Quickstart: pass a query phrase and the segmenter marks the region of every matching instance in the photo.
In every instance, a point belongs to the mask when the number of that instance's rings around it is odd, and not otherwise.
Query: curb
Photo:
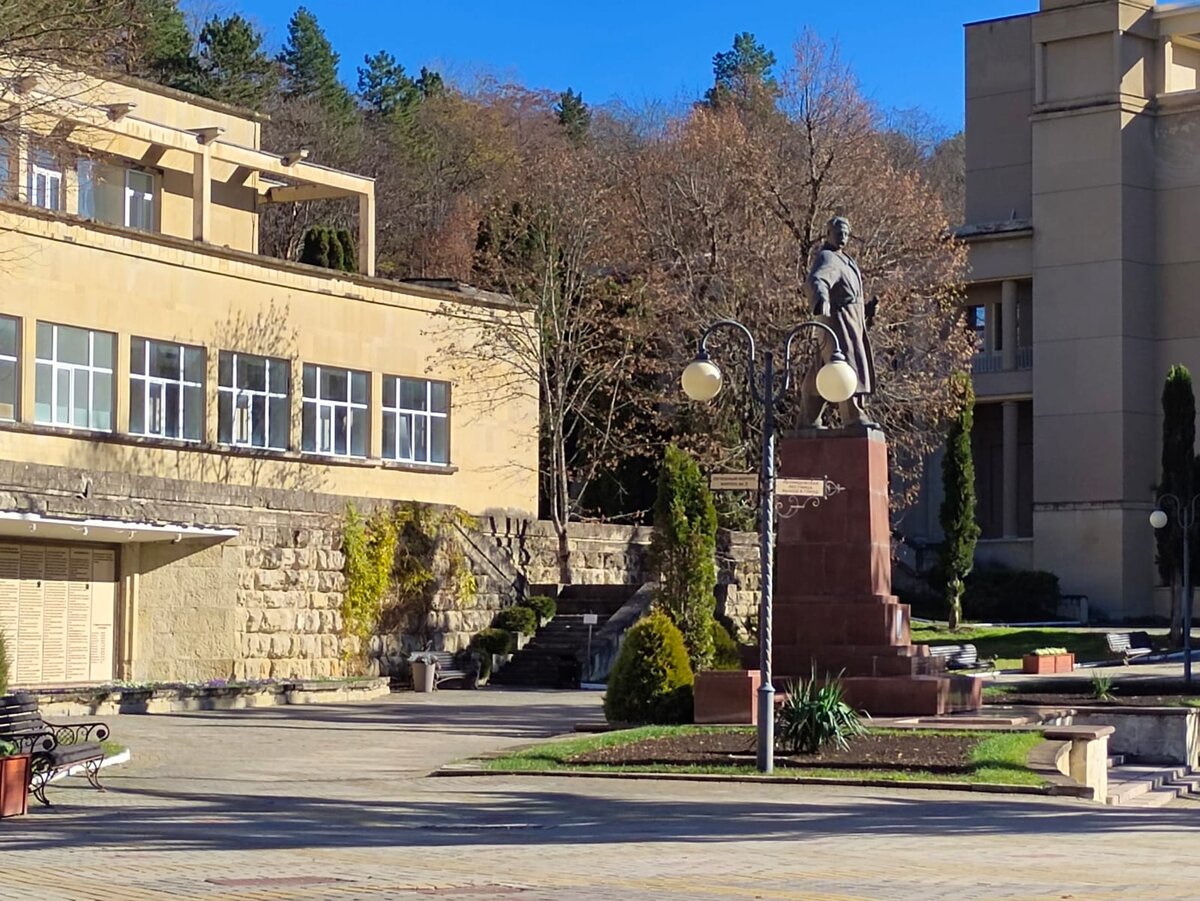
[[[110,757],[105,757],[100,764],[100,769],[126,763],[131,760],[131,752],[128,748],[123,751]],[[77,764],[64,771],[58,773],[49,780],[47,784],[52,784],[61,780],[69,776],[74,776],[85,775],[85,767],[81,764]]]
[[[501,776],[519,776],[600,779],[621,779],[637,781],[668,781],[714,783],[784,784],[891,788],[973,792],[978,793],[1031,795],[1082,798],[1079,787],[1073,785],[1051,784],[1036,786],[930,781],[905,781],[881,779],[841,779],[824,777],[745,775],[637,772],[584,772],[576,770],[529,770],[487,769],[471,764],[448,764],[430,773],[430,777],[443,778]],[[1086,789],[1086,799],[1091,799],[1091,791]]]

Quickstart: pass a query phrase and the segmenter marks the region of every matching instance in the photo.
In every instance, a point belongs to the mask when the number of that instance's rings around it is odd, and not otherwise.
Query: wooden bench
[[[929,645],[930,656],[945,659],[947,669],[990,669],[994,665],[989,661],[980,661],[976,647],[972,644],[952,645]]]
[[[435,688],[440,687],[443,682],[463,681],[462,687],[469,689],[476,689],[479,673],[478,663],[474,661],[464,664],[457,663],[453,654],[445,651],[434,651],[435,665]]]
[[[1106,633],[1106,638],[1109,650],[1120,658],[1127,664],[1129,660],[1148,655],[1154,652],[1148,633],[1141,631],[1136,632],[1114,632]]]
[[[53,778],[76,767],[82,767],[84,775],[95,788],[104,791],[99,781],[99,772],[104,753],[100,743],[109,736],[109,726],[100,722],[89,722],[61,725],[50,723],[42,718],[36,699],[23,693],[0,697],[0,739],[16,745],[20,753],[28,753],[32,756],[30,790],[43,805],[50,806],[45,794],[46,787]]]

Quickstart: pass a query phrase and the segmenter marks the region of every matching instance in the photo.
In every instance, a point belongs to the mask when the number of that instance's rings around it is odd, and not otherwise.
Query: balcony
[[[976,375],[1002,372],[1006,371],[1003,360],[1004,355],[1002,351],[977,352],[972,361],[972,374]],[[1033,360],[1032,347],[1019,347],[1016,352],[1016,361],[1013,371],[1031,370]]]

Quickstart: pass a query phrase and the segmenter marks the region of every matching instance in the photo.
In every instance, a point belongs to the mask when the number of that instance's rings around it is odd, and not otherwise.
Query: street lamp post
[[[857,374],[847,362],[835,332],[823,323],[813,320],[802,323],[791,330],[785,341],[782,378],[776,372],[774,351],[763,353],[762,368],[759,372],[754,337],[745,326],[734,320],[722,320],[712,324],[702,336],[696,358],[684,369],[681,380],[684,393],[695,401],[710,401],[720,392],[723,378],[720,368],[710,358],[707,347],[711,334],[721,329],[729,329],[745,338],[748,354],[748,382],[752,399],[763,406],[763,428],[759,486],[760,502],[760,543],[761,581],[758,631],[760,647],[760,686],[758,694],[758,733],[757,766],[762,773],[772,773],[774,740],[774,688],[772,682],[772,606],[775,530],[775,407],[790,391],[792,354],[795,339],[807,328],[827,332],[835,347],[831,360],[820,369],[817,378],[817,390],[826,401],[840,403],[851,399],[858,385]]]
[[[1193,496],[1190,501],[1184,502],[1176,495],[1168,493],[1158,497],[1158,507],[1150,514],[1150,522],[1153,528],[1162,530],[1168,523],[1169,517],[1163,508],[1168,501],[1174,506],[1176,520],[1182,531],[1182,546],[1183,551],[1182,572],[1182,632],[1184,651],[1184,672],[1185,686],[1190,690],[1192,684],[1191,641],[1192,612],[1191,557],[1190,538],[1192,529],[1196,523],[1197,505],[1200,500],[1200,494]]]

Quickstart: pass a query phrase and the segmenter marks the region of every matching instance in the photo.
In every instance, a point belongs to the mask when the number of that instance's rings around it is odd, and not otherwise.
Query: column
[[[1017,282],[1013,280],[1006,280],[1002,282],[1001,305],[1001,312],[1002,370],[1007,371],[1016,370],[1017,340]]]
[[[193,239],[202,242],[211,242],[211,159],[209,151],[206,147],[193,155],[193,188],[192,192],[193,208]]]
[[[1018,420],[1019,403],[1015,401],[1004,401],[1002,405],[1002,422],[1003,428],[1002,449],[1002,532],[1004,538],[1015,538],[1018,534]]]
[[[359,194],[359,231],[358,266],[360,274],[371,276],[375,275],[375,260],[376,248],[374,191],[370,193]]]

